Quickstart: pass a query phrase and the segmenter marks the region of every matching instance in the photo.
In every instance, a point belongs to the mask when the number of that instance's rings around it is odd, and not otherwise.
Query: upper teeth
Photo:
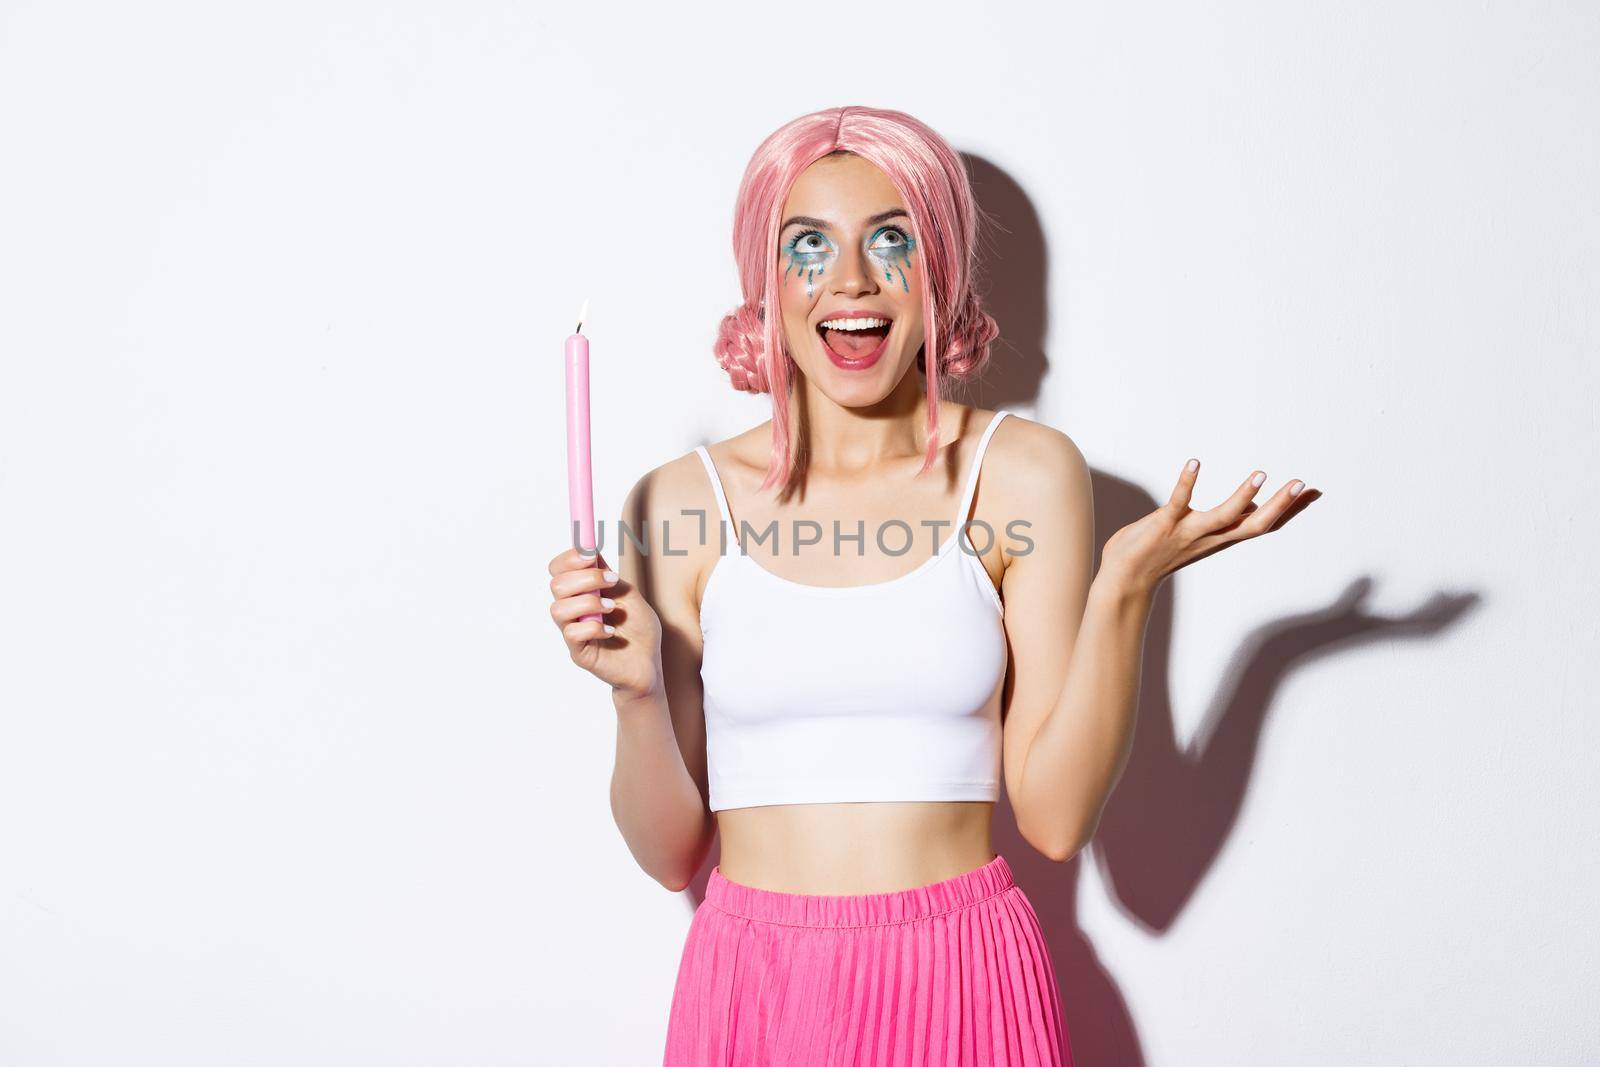
[[[875,318],[843,318],[825,321],[821,324],[825,328],[850,331],[890,326],[890,320]]]

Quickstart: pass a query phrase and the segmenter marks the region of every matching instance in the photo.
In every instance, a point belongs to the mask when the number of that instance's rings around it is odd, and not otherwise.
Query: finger
[[[563,636],[571,649],[575,652],[584,645],[592,641],[608,639],[614,635],[615,627],[598,620],[590,621],[574,621],[563,627]]]
[[[1308,502],[1305,483],[1298,479],[1291,479],[1278,489],[1265,504],[1253,509],[1241,526],[1251,537],[1278,528],[1293,508],[1297,512]]]
[[[602,569],[610,567],[602,553],[596,552],[585,553],[576,546],[569,546],[551,560],[549,570],[552,575],[588,568],[598,568]]]
[[[595,592],[559,598],[551,602],[550,611],[553,620],[560,626],[587,615],[609,612],[615,608],[615,600]]]
[[[1288,507],[1271,529],[1275,530],[1280,528],[1301,513],[1313,502],[1321,497],[1321,490],[1308,485],[1293,497]]]
[[[620,578],[613,569],[601,567],[587,567],[561,573],[551,579],[550,588],[553,596],[558,599],[593,592],[608,590],[620,583]]]
[[[1235,490],[1233,494],[1219,505],[1199,513],[1201,517],[1200,529],[1211,532],[1233,525],[1244,514],[1266,477],[1264,472],[1258,470],[1254,472]]]
[[[1198,477],[1199,459],[1193,457],[1187,461],[1167,502],[1167,507],[1180,512],[1188,508],[1192,493]]]
[[[584,554],[577,546],[570,546],[551,559],[548,569],[550,574],[555,575],[588,568],[605,569],[610,568],[602,553]]]
[[[1303,495],[1304,483],[1298,480],[1289,480],[1263,504],[1247,503],[1244,517],[1232,527],[1222,531],[1223,538],[1230,543],[1256,536],[1271,531],[1281,525],[1286,512],[1297,503],[1297,493]]]

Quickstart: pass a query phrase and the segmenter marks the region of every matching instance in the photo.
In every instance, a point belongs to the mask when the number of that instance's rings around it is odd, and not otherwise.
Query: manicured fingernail
[[[1289,494],[1292,496],[1296,496],[1304,489],[1304,481],[1296,480],[1289,486]]]
[[[606,597],[601,597],[600,602],[603,610],[608,611],[615,607],[615,602],[612,598]]]
[[[1194,472],[1198,467],[1198,459],[1191,458],[1187,463],[1185,469],[1189,472]]]
[[[617,573],[611,570],[606,570],[601,574],[604,580],[609,583],[615,583],[618,579]]]
[[[604,624],[604,630],[607,635],[611,635],[615,633],[615,626],[608,624]]]
[[[1259,487],[1264,482],[1266,475],[1261,472],[1257,472],[1250,480],[1252,485]]]

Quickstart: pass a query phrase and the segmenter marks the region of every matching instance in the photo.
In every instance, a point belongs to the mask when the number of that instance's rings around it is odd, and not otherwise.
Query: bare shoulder
[[[712,522],[718,516],[717,503],[710,473],[696,451],[692,449],[644,474],[629,491],[627,510],[638,510],[655,518],[682,517],[682,511],[706,511]],[[756,454],[763,440],[762,425],[720,442],[708,442],[703,446],[709,454],[719,480],[726,489],[730,478],[758,470],[765,475],[765,458]]]
[[[996,426],[985,461],[986,472],[991,480],[990,495],[983,508],[999,528],[1006,528],[1026,550],[1008,548],[1003,557],[1007,569],[1028,560],[1035,570],[1041,562],[1082,559],[1092,553],[1094,517],[1091,469],[1076,442],[1063,431],[1013,412]],[[1021,521],[1022,526],[1014,528],[1009,524]]]
[[[627,494],[621,518],[626,527],[612,540],[621,554],[619,573],[628,581],[637,581],[653,605],[660,598],[696,611],[704,583],[721,552],[720,515],[711,473],[693,448],[641,475]],[[722,486],[729,487],[731,478],[743,479],[763,429],[759,426],[734,437],[705,445]]]
[[[1074,492],[1088,485],[1090,474],[1088,463],[1074,440],[1063,431],[1012,412],[996,428],[990,443],[990,452],[1004,473],[994,480],[1020,499]]]
[[[693,509],[708,503],[714,508],[715,501],[704,466],[692,449],[652,469],[640,476],[629,491],[624,506],[624,518],[648,518],[658,521],[683,509]]]
[[[701,574],[710,567],[705,557],[716,550],[715,532],[718,515],[715,497],[702,462],[692,449],[640,475],[625,497],[616,536],[608,538],[622,579],[635,584],[666,622],[669,616],[692,610],[698,602]]]

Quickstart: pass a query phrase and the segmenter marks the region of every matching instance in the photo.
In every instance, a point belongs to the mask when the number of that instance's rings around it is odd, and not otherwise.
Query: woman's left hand
[[[1265,474],[1257,470],[1226,500],[1210,510],[1194,511],[1188,505],[1198,474],[1198,460],[1191,460],[1181,474],[1167,504],[1116,532],[1104,546],[1100,570],[1140,591],[1151,592],[1170,574],[1191,563],[1231,545],[1278,529],[1320,494],[1297,479],[1286,483],[1262,506],[1252,501],[1265,481]]]

